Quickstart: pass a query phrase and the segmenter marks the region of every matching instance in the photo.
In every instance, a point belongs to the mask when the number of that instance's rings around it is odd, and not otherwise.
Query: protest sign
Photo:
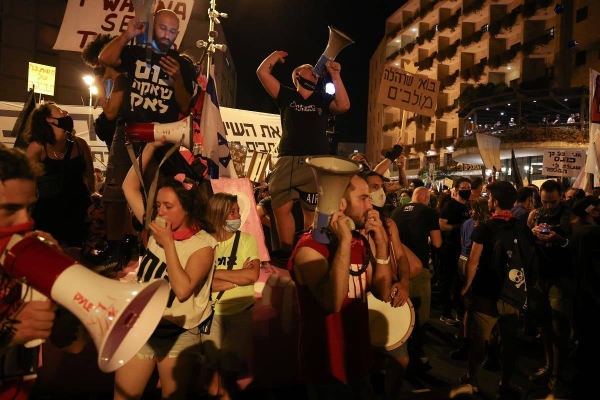
[[[54,92],[56,72],[56,67],[29,62],[28,83],[28,89],[34,87],[34,91],[37,93],[54,96]]]
[[[433,117],[437,106],[437,99],[440,87],[440,81],[430,79],[425,76],[410,73],[402,69],[389,66],[385,66],[383,73],[383,77],[380,88],[377,102],[411,112],[426,116]]]
[[[106,34],[117,36],[127,29],[128,22],[135,17],[133,0],[69,0],[65,12],[58,37],[54,46],[54,50],[80,51],[99,34]],[[178,1],[168,0],[157,0],[155,4],[157,9],[167,8],[175,12],[180,20],[179,33],[174,43],[179,46],[183,37],[191,16],[194,0],[184,0]]]
[[[579,175],[580,171],[584,168],[586,160],[586,155],[585,150],[545,150],[543,156],[542,174],[548,176],[552,176],[575,177]]]

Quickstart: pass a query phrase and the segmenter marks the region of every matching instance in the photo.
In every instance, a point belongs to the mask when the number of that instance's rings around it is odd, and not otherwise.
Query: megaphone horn
[[[167,142],[180,144],[191,151],[194,145],[193,138],[193,127],[192,114],[183,119],[172,123],[157,124],[151,123],[134,123],[126,124],[125,129],[125,133],[128,140],[132,142],[150,142],[159,140],[165,135]]]
[[[340,209],[341,200],[345,191],[353,176],[362,171],[362,165],[349,159],[333,156],[313,156],[306,158],[306,163],[311,167],[316,180],[318,193],[317,203],[312,234],[313,238],[319,243],[328,244],[330,241],[325,230],[327,227],[333,214]]]
[[[325,72],[326,63],[329,61],[333,61],[342,49],[348,45],[355,42],[348,36],[342,32],[330,26],[329,27],[329,38],[328,43],[324,52],[319,59],[313,71],[313,75],[318,78]]]
[[[131,359],[147,341],[160,321],[167,303],[170,291],[169,284],[165,280],[160,279],[145,283],[125,283],[103,277],[76,262],[54,247],[48,246],[36,238],[13,234],[0,258],[0,267],[17,280],[24,280],[33,288],[69,310],[79,319],[88,331],[98,350],[98,366],[102,372],[113,372]]]

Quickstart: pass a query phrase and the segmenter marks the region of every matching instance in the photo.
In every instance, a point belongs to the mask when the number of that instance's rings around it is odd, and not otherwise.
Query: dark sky
[[[289,53],[285,63],[275,66],[274,74],[283,84],[292,87],[291,72],[297,66],[304,63],[315,64],[327,45],[329,37],[329,25],[345,33],[356,42],[343,49],[335,59],[342,65],[341,76],[351,99],[351,109],[345,114],[336,118],[336,125],[340,141],[365,142],[368,92],[369,62],[378,44],[384,36],[385,20],[406,0],[374,0],[370,1],[312,0],[216,0],[216,11],[228,13],[229,18],[221,20],[238,75],[237,108],[254,111],[278,113],[278,109],[259,82],[255,72],[262,61],[275,50],[282,50]]]

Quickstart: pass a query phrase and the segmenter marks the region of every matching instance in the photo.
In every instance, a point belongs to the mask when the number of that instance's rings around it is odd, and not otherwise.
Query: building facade
[[[408,146],[407,174],[414,177],[420,170],[464,164],[482,164],[473,137],[475,132],[489,132],[503,137],[501,159],[509,159],[513,147],[525,166],[534,171],[544,148],[585,148],[586,138],[579,142],[572,138],[575,130],[584,130],[589,102],[589,68],[600,69],[600,34],[594,27],[595,17],[600,16],[600,2],[593,0],[574,0],[559,4],[551,0],[409,0],[386,20],[386,34],[371,58],[366,152],[374,163],[381,158],[381,150],[391,147],[399,139]],[[418,66],[418,73],[442,82],[434,118],[408,113],[403,129],[402,110],[376,102],[385,65],[406,68],[409,64]],[[552,122],[560,115],[559,123],[540,131],[538,126],[544,116],[552,117]],[[530,134],[536,142],[519,140],[519,145],[510,144],[512,134]],[[578,112],[579,124],[566,125],[567,119]],[[467,167],[463,174],[482,174],[480,169]],[[465,137],[472,138],[472,142],[461,142]],[[544,139],[544,134],[549,135],[551,143]]]

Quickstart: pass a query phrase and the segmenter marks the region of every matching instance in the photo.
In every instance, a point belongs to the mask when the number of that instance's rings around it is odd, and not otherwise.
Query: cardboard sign
[[[426,116],[433,117],[437,106],[437,99],[440,87],[440,81],[430,79],[424,76],[410,73],[402,69],[386,66],[383,72],[383,78],[380,87],[378,98],[378,102],[387,105],[396,107],[400,109]]]
[[[544,150],[543,161],[542,174],[548,176],[553,176],[574,177],[578,176],[582,169],[584,168],[586,160],[586,155],[585,150]]]
[[[108,34],[112,36],[117,36],[127,29],[128,22],[135,17],[133,0],[69,0],[63,19],[58,37],[54,46],[54,50],[80,51],[99,34]],[[155,0],[155,9],[167,8],[175,12],[180,21],[179,32],[175,44],[179,47],[190,19],[193,7],[194,0],[183,0],[177,1]]]
[[[56,67],[29,62],[28,83],[28,89],[34,87],[34,91],[37,93],[54,96],[54,92],[56,72]]]

